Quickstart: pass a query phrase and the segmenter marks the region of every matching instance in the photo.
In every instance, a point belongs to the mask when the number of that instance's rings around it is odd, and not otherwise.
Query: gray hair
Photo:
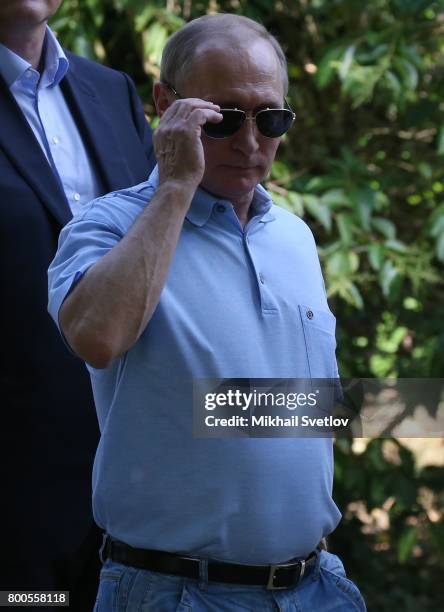
[[[249,18],[242,16],[230,14],[215,14],[201,17],[193,20],[181,28],[169,38],[163,51],[160,70],[160,81],[176,88],[177,81],[181,81],[190,69],[197,49],[202,44],[212,40],[216,37],[225,38],[232,41],[240,41],[239,31],[254,33],[257,38],[265,40],[273,47],[281,67],[284,92],[285,96],[288,91],[288,84],[287,63],[285,55],[278,41],[264,26]]]

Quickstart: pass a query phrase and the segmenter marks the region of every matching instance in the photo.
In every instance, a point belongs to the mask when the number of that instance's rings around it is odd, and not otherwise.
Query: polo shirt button
[[[265,280],[263,275],[261,272],[259,275],[260,282],[263,284],[265,284]]]
[[[75,201],[79,201],[80,199],[80,195],[79,193],[75,193],[73,197]]]
[[[306,315],[309,320],[313,319],[314,315],[312,311],[311,310],[307,310],[306,313]]]
[[[221,213],[225,212],[225,206],[221,205],[219,205],[217,206],[217,210],[220,214]]]

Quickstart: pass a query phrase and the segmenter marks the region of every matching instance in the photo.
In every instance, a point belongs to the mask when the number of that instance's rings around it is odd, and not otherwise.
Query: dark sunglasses
[[[207,122],[202,127],[203,131],[208,137],[216,139],[221,139],[230,137],[236,133],[242,126],[246,120],[255,121],[258,129],[261,134],[268,138],[276,138],[281,136],[289,130],[293,123],[296,116],[286,100],[285,101],[287,108],[275,109],[268,108],[259,111],[254,115],[248,117],[246,112],[237,108],[231,109],[220,109],[223,119],[218,123]],[[178,98],[183,98],[171,85],[164,83]]]

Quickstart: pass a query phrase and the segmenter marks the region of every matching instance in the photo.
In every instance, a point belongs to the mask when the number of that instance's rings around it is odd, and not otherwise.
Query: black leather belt
[[[318,551],[313,551],[305,560],[292,560],[285,563],[265,566],[261,565],[249,565],[229,563],[208,559],[208,580],[218,582],[251,585],[261,585],[270,590],[293,588],[299,583],[303,576],[312,570],[316,562]],[[105,536],[105,540],[101,550],[102,560],[109,558],[116,562],[142,569],[199,580],[200,576],[200,559],[195,557],[183,556],[168,552],[154,550],[134,548],[109,536]]]

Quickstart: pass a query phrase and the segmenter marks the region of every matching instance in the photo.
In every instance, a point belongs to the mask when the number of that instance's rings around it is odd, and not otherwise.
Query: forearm
[[[137,340],[149,321],[158,303],[175,250],[184,219],[195,190],[184,183],[168,181],[159,187],[153,198],[121,241],[92,267],[88,271],[62,305],[59,318],[62,331],[73,350],[86,361],[97,368],[107,367],[111,360],[128,350]]]
[[[121,241],[91,267],[64,301],[59,313],[59,323],[68,343],[77,354],[94,367],[105,368],[115,358],[127,351],[137,340],[149,321],[158,303],[176,247],[186,214],[195,192],[203,177],[205,165],[201,136],[201,126],[207,121],[221,121],[219,107],[210,102],[196,98],[177,100],[170,104],[168,97],[172,95],[162,84],[156,83],[154,90],[157,105],[160,109],[161,120],[154,136],[154,144],[159,167],[159,186],[153,198]]]

